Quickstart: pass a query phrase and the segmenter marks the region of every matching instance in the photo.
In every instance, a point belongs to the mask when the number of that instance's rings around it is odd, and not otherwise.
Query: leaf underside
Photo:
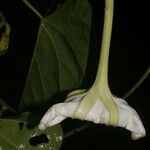
[[[34,126],[33,126],[36,121],[36,116],[34,116],[27,112],[25,113],[24,113],[15,118],[11,119],[1,119],[0,122],[0,149],[3,150],[51,150],[58,150],[60,147],[62,143],[62,130],[60,126],[59,125],[48,128],[46,130],[42,131],[38,130],[38,128]]]
[[[89,3],[85,0],[79,1],[81,0],[68,0],[52,14],[44,18],[41,22],[38,35],[37,41],[32,60],[29,72],[28,77],[20,104],[20,110],[29,109],[34,107],[41,106],[41,104],[45,104],[50,101],[52,97],[62,92],[74,89],[79,88],[83,80],[86,68],[87,59],[88,55],[89,37],[90,30],[91,10]]]

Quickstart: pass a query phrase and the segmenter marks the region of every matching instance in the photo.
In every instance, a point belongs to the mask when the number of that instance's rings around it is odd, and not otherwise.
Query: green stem
[[[125,99],[135,92],[135,91],[144,81],[148,76],[150,73],[150,67],[148,67],[148,68],[141,77],[133,86],[123,97]]]
[[[65,134],[64,134],[63,138],[65,139],[83,130],[88,128],[91,124],[86,124],[84,125],[83,125],[74,129],[70,131]]]
[[[101,51],[99,63],[98,70],[97,74],[96,79],[93,85],[93,90],[96,91],[97,94],[99,94],[98,96],[100,100],[104,103],[108,110],[110,115],[110,119],[109,123],[110,125],[117,126],[119,121],[119,117],[117,109],[112,97],[111,91],[110,91],[108,83],[108,68],[109,54],[111,38],[112,29],[113,17],[114,4],[114,0],[105,0],[105,10],[104,23],[102,39]]]
[[[104,103],[108,110],[110,114],[110,118],[109,125],[113,125],[114,126],[118,125],[119,117],[117,109],[112,98],[112,95],[109,88],[108,83],[108,68],[109,52],[111,36],[112,29],[113,15],[114,0],[105,0],[105,10],[104,23],[102,39],[101,52],[100,58],[97,75],[95,81],[93,85],[78,107],[78,108],[74,115],[75,118],[84,119],[91,108],[95,103],[98,100],[102,101]]]
[[[21,0],[35,13],[42,21],[43,17],[31,4],[26,0]]]
[[[99,87],[102,88],[105,86],[108,86],[108,69],[109,53],[110,45],[112,29],[113,15],[113,9],[114,5],[113,7],[114,0],[105,0],[105,8],[104,25],[102,38],[101,51],[100,58],[97,74],[96,79],[94,83],[94,85]]]

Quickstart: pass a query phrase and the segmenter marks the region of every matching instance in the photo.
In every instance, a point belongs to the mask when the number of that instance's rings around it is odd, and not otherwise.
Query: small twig
[[[26,0],[21,0],[35,13],[42,21],[43,17],[31,4]]]
[[[148,67],[148,68],[141,77],[135,84],[136,85],[132,85],[134,86],[122,97],[125,99],[127,98],[134,93],[137,88],[141,85],[148,76],[150,73],[150,67]],[[75,127],[77,128],[73,129],[65,134],[64,136],[64,140],[65,139],[85,129],[86,129],[92,125],[90,124],[86,124],[79,127]]]
[[[148,76],[150,73],[150,67],[148,67],[148,68],[140,78],[133,86],[123,97],[125,99],[135,92],[135,91],[144,81]]]
[[[72,130],[66,133],[63,138],[64,138],[64,139],[69,137],[83,130],[88,128],[90,125],[91,124],[87,124],[83,125]]]

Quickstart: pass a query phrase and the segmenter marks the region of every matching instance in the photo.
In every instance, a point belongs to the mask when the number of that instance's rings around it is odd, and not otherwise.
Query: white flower
[[[67,99],[66,102],[57,104],[52,106],[46,113],[42,119],[38,127],[39,127],[40,130],[43,130],[48,127],[55,125],[59,123],[65,119],[69,117],[74,118],[74,115],[80,103],[83,99],[87,93],[86,91],[85,93],[74,95],[76,96],[72,96]],[[120,98],[113,96],[113,98],[114,102],[117,107],[117,109],[119,116],[119,121],[118,126],[121,127],[126,128],[126,129],[131,131],[131,138],[135,140],[145,136],[145,130],[140,118],[134,109],[128,105],[126,101]],[[87,114],[84,120],[91,121],[95,123],[100,123],[104,124],[109,125],[110,114],[106,107],[101,100],[96,100],[96,102]]]

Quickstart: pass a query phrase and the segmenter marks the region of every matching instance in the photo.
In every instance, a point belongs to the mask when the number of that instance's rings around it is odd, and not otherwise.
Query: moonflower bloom
[[[64,103],[60,103],[52,106],[46,113],[42,119],[39,125],[39,129],[42,130],[43,130],[48,127],[55,125],[59,123],[65,119],[69,117],[73,117],[80,103],[84,98],[87,94],[87,92],[83,92],[85,93],[78,94],[71,96],[68,97]],[[113,96],[112,97],[114,102],[117,108],[117,109],[119,116],[119,121],[117,126],[125,128],[128,130],[130,130],[132,134],[131,135],[132,139],[136,140],[137,139],[145,136],[145,130],[140,118],[135,110],[131,107],[130,107],[126,101],[120,98]],[[110,117],[108,109],[106,107],[101,100],[97,99],[95,104],[92,107],[85,117],[84,120],[90,121],[95,123],[97,124],[99,123],[109,125],[109,121]]]
[[[61,103],[54,105],[49,109],[41,120],[39,125],[39,129],[43,130],[48,127],[55,125],[59,123],[68,117],[81,119],[82,120],[93,121],[91,122],[121,127],[125,128],[131,131],[131,136],[133,140],[135,140],[145,136],[146,134],[145,130],[140,118],[135,110],[131,107],[130,107],[126,101],[113,95],[110,90],[108,84],[108,64],[109,52],[111,33],[112,28],[113,10],[113,0],[105,0],[105,10],[104,25],[102,41],[101,50],[100,60],[96,77],[95,81],[92,86],[89,90],[79,90],[71,92],[67,97],[64,103]]]

